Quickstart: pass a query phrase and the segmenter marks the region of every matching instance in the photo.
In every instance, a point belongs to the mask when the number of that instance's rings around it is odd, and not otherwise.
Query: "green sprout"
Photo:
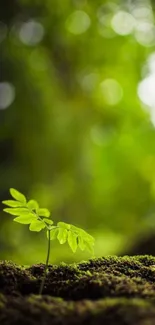
[[[83,250],[87,249],[93,253],[94,238],[82,229],[70,224],[63,222],[59,222],[54,227],[53,222],[50,218],[50,211],[45,208],[40,208],[38,202],[35,200],[31,200],[27,201],[26,197],[21,193],[15,189],[11,187],[10,193],[14,200],[8,200],[1,202],[9,207],[2,210],[16,217],[13,220],[19,223],[24,224],[29,224],[29,230],[38,232],[44,229],[47,231],[48,247],[47,252],[47,256],[46,260],[45,269],[39,291],[40,296],[41,295],[44,287],[46,276],[48,269],[49,260],[50,254],[50,241],[57,238],[60,244],[68,243],[72,251],[75,253],[78,247],[83,251]]]

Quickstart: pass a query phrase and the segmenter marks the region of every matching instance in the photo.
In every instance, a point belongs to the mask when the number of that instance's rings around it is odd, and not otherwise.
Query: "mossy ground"
[[[155,325],[155,257],[149,256],[143,256],[129,257],[110,257],[90,260],[86,262],[74,265],[49,266],[49,269],[42,297],[38,295],[39,288],[44,269],[43,264],[33,266],[25,269],[10,262],[0,262],[0,325],[16,325],[20,324],[27,325],[69,325],[73,324],[99,325],[103,324],[110,325]]]

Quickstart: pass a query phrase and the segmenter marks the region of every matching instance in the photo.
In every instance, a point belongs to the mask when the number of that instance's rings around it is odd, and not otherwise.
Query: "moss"
[[[33,287],[33,285],[36,281],[35,277],[27,270],[20,266],[17,266],[16,264],[9,261],[1,261],[0,264],[0,291],[6,293],[16,294],[21,293],[22,289],[26,288],[27,292],[31,291]]]
[[[8,297],[2,310],[1,308],[0,319],[0,324],[5,325],[19,325],[21,324],[26,325],[30,324],[37,325],[39,324],[44,325],[48,324],[57,325],[61,324],[72,325],[77,324],[86,325],[99,325],[103,324],[110,325],[144,325],[148,324],[152,325],[155,324],[155,309],[153,303],[138,299],[127,300],[129,299],[115,298],[101,299],[96,301],[84,300],[75,302],[71,301],[68,302],[47,296],[38,297],[32,296],[23,298],[19,297]]]
[[[13,263],[5,261],[0,263],[0,325],[14,325],[23,324],[27,325],[70,324],[82,324],[99,325],[104,323],[108,325],[118,324],[121,325],[155,325],[155,258],[151,256],[119,257],[110,257],[88,260],[90,261],[71,265],[62,264],[59,266],[50,265],[45,284],[44,291],[42,296],[37,295],[45,266],[43,264],[37,265],[27,268],[20,267]]]

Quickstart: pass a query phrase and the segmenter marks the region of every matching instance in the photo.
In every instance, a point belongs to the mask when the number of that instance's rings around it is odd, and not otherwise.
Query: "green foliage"
[[[10,207],[9,208],[5,208],[4,211],[9,214],[17,216],[14,220],[15,221],[22,224],[27,224],[31,225],[29,227],[30,231],[34,231],[38,232],[45,228],[45,226],[48,230],[51,224],[52,226],[53,222],[52,220],[45,219],[50,217],[50,213],[48,209],[40,209],[39,206],[38,202],[34,200],[30,200],[27,202],[26,198],[23,194],[16,190],[12,188],[10,190],[11,197],[12,196],[15,200],[2,201],[4,202],[2,203]],[[42,218],[45,217],[47,218]]]
[[[79,228],[67,223],[62,222],[58,222],[56,228],[55,226],[51,227],[51,234],[50,238],[51,240],[58,239],[58,240],[60,244],[64,244],[67,241],[71,249],[74,253],[76,252],[77,248],[80,248],[83,252],[83,250],[87,249],[93,253],[94,239],[94,238],[85,231],[83,229]],[[47,237],[49,238],[48,231],[47,233]]]
[[[39,232],[46,228],[47,230],[47,238],[51,240],[58,239],[60,244],[68,243],[72,251],[75,253],[78,247],[82,250],[87,249],[93,252],[94,238],[82,229],[70,224],[62,222],[58,222],[56,226],[52,226],[53,222],[50,218],[49,220],[50,215],[50,211],[44,208],[40,208],[38,202],[34,200],[29,200],[27,203],[26,197],[21,193],[15,189],[11,188],[10,193],[15,200],[7,200],[2,203],[10,207],[4,209],[5,212],[15,216],[14,221],[23,224],[29,224],[29,230]],[[49,230],[50,232],[50,238],[49,235]]]
[[[81,250],[89,249],[92,253],[93,252],[94,238],[85,231],[82,229],[66,223],[60,222],[59,221],[57,225],[59,228],[59,232],[57,236],[58,241],[59,239],[60,244],[64,243],[67,239],[69,245],[73,252],[76,252],[78,246]]]

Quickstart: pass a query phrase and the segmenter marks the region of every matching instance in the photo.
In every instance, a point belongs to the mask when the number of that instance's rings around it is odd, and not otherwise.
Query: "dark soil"
[[[39,288],[44,270],[44,264],[34,265],[29,268],[20,267],[10,262],[5,261],[0,263],[0,325],[83,325],[155,325],[155,257],[149,256],[140,256],[130,257],[127,256],[123,257],[110,257],[90,260],[79,264],[54,266],[50,265],[42,296],[38,295]]]

